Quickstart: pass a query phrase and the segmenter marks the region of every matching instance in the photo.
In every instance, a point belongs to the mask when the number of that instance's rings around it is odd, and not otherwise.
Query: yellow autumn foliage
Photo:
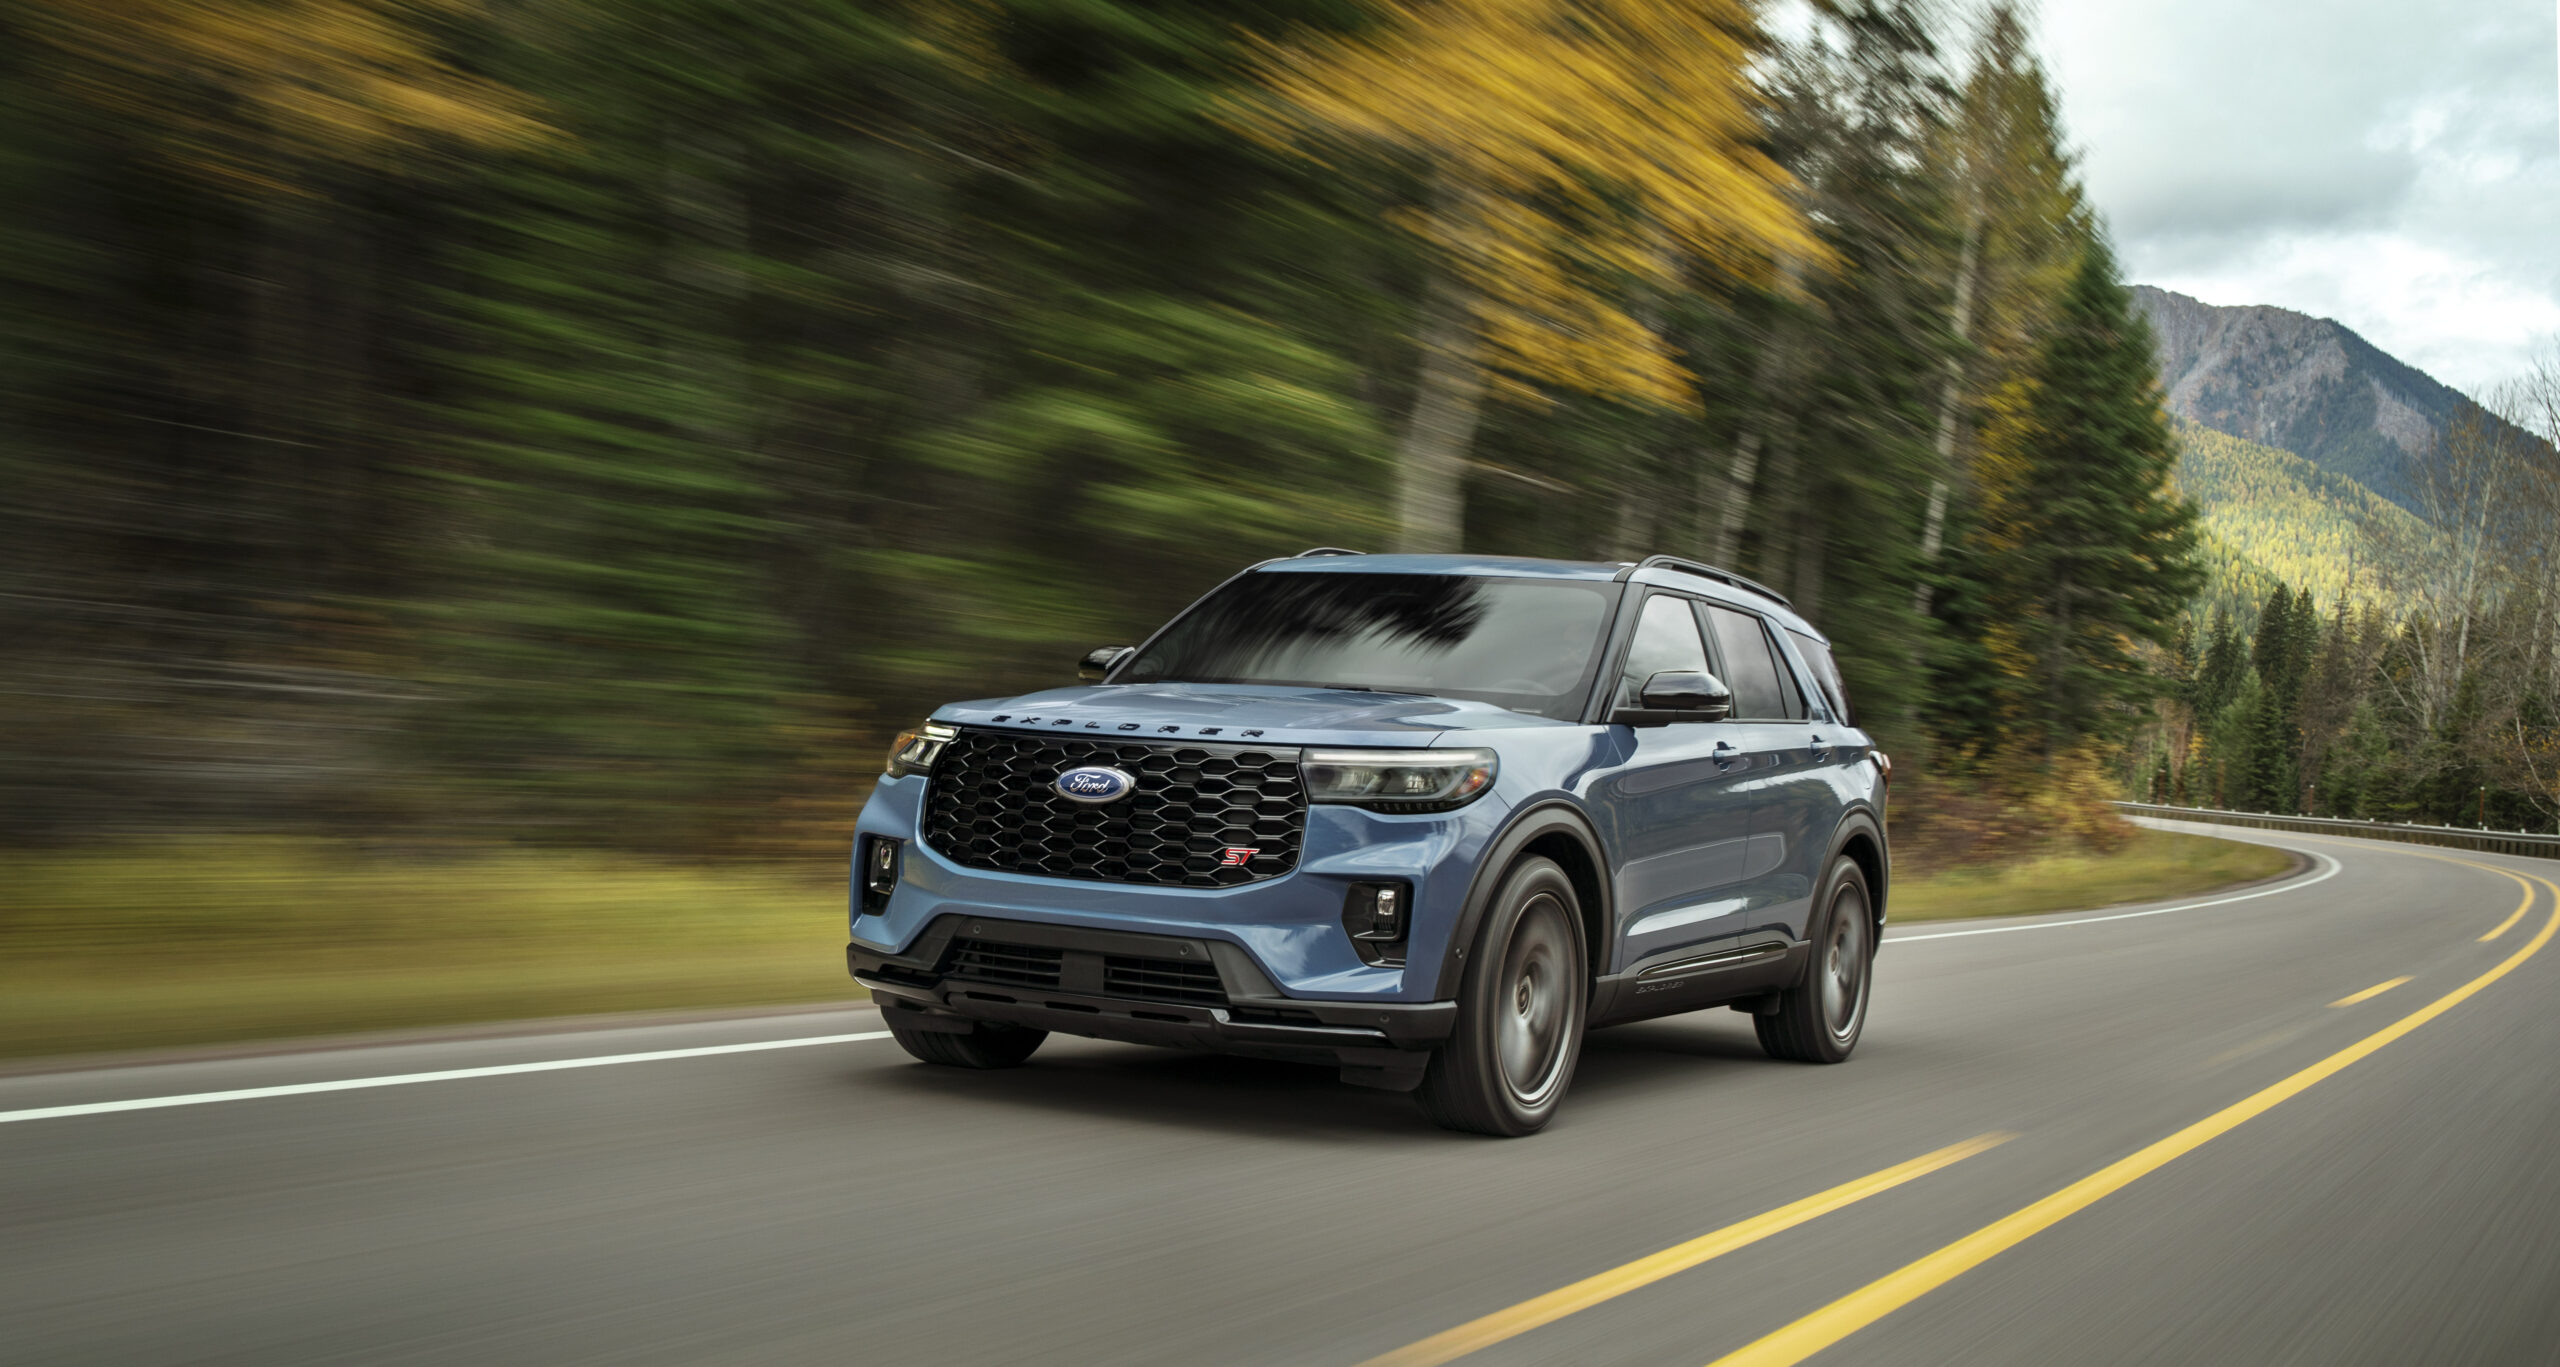
[[[462,71],[433,50],[423,27],[432,21],[479,14],[479,0],[32,0],[34,31],[73,58],[58,77],[73,94],[94,105],[136,118],[152,129],[162,154],[182,169],[237,191],[265,193],[306,189],[301,173],[316,164],[382,164],[403,151],[440,140],[485,147],[529,141],[543,134],[529,101],[513,90]]]
[[[1746,68],[1761,40],[1750,8],[1729,0],[1389,0],[1379,32],[1266,45],[1266,83],[1277,104],[1246,111],[1239,121],[1263,136],[1325,156],[1328,145],[1385,148],[1422,159],[1434,175],[1433,202],[1400,221],[1434,247],[1465,288],[1484,365],[1526,380],[1599,395],[1685,406],[1692,401],[1679,366],[1629,300],[1672,290],[1689,260],[1743,274],[1763,269],[1778,256],[1818,262],[1824,254],[1792,199],[1793,179],[1757,146],[1763,124]]]

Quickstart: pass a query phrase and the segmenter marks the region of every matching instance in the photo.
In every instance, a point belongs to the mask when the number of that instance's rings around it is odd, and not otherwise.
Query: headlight
[[[900,732],[890,750],[885,767],[888,777],[899,777],[930,771],[945,745],[957,736],[957,728],[927,721],[917,728]]]
[[[1448,810],[1473,800],[1491,786],[1497,767],[1495,752],[1481,749],[1447,750],[1398,749],[1390,750],[1309,750],[1301,764],[1310,801],[1324,803],[1348,803],[1388,812],[1422,812]]]

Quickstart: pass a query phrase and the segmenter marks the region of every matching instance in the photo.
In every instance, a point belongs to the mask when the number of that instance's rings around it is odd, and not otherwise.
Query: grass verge
[[[625,1010],[742,1006],[857,999],[842,967],[845,889],[840,872],[765,866],[689,867],[607,855],[552,852],[379,853],[325,840],[177,841],[115,850],[0,855],[0,1058],[184,1045]],[[2267,847],[2145,830],[2108,855],[2051,857],[1987,869],[1919,873],[1896,881],[1895,921],[2029,913],[2189,895],[2282,872],[2288,857]]]
[[[2051,855],[1986,867],[1923,871],[1895,879],[1888,910],[1894,923],[1961,918],[2020,915],[2174,899],[2279,875],[2292,865],[2292,856],[2272,847],[2203,836],[2140,828],[2120,847],[2104,853]]]
[[[845,888],[841,871],[680,866],[605,855],[529,851],[383,855],[327,841],[231,839],[164,843],[114,850],[0,855],[0,1056],[30,1056],[626,1010],[778,1004],[863,997],[843,971]]]

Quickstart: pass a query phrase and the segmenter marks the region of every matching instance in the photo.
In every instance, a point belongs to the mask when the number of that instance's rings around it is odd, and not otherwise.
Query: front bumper
[[[1456,1003],[1345,1002],[1285,997],[1240,946],[1219,941],[969,915],[941,915],[897,955],[858,942],[848,945],[848,967],[855,980],[872,991],[891,1020],[909,1029],[962,1031],[981,1020],[1117,1041],[1218,1051],[1338,1066],[1348,1082],[1403,1091],[1418,1084],[1431,1048],[1445,1039],[1455,1024]]]

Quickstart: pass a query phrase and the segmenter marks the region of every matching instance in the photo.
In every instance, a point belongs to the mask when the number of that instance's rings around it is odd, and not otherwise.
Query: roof
[[[1254,567],[1261,572],[1330,572],[1432,574],[1571,579],[1606,582],[1615,579],[1624,566],[1615,562],[1582,562],[1519,557],[1434,554],[1331,554],[1279,558]]]

